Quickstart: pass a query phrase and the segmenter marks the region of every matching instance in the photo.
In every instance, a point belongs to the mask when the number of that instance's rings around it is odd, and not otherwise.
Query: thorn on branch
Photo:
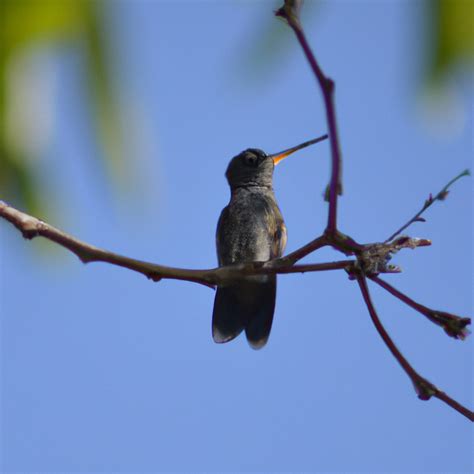
[[[426,401],[430,400],[430,398],[438,393],[439,391],[436,386],[427,380],[419,376],[413,380],[413,384],[416,392],[419,399]]]
[[[77,256],[79,259],[83,264],[87,264],[92,262],[95,261],[93,258],[78,251],[77,254]]]
[[[326,87],[329,92],[329,93],[333,93],[335,89],[335,84],[334,80],[326,76],[325,79],[324,83],[325,89]]]
[[[325,202],[330,202],[330,193],[331,185],[332,184],[328,183],[323,194],[323,198]],[[339,181],[337,185],[337,195],[339,196],[343,195],[343,187],[341,182]]]
[[[424,204],[424,208],[426,208],[431,205],[434,201],[432,194],[433,193],[430,193],[428,199],[425,200]]]
[[[280,17],[286,20],[290,24],[294,23],[299,22],[300,12],[302,4],[302,0],[285,0],[283,6],[279,8],[279,9],[275,11],[275,16]]]
[[[154,272],[146,274],[146,277],[154,282],[158,282],[162,280],[162,277],[158,274]]]

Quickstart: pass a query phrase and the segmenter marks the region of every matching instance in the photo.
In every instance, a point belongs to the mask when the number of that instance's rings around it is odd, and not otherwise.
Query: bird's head
[[[247,149],[240,153],[231,160],[226,172],[226,177],[231,188],[254,186],[267,187],[271,188],[272,184],[274,167],[283,159],[296,151],[318,142],[326,139],[329,136],[325,135],[324,136],[308,141],[296,146],[278,153],[268,155],[262,150],[254,148]]]
[[[272,187],[273,173],[275,164],[271,157],[261,150],[253,148],[250,148],[240,153],[231,160],[226,172],[226,177],[231,188],[252,186]]]

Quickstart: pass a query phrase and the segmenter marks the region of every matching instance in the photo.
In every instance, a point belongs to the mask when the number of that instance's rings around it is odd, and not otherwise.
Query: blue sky
[[[418,401],[410,382],[384,346],[373,327],[356,285],[342,272],[280,276],[276,312],[269,344],[260,352],[252,351],[242,337],[226,345],[214,345],[210,331],[214,291],[191,283],[167,281],[154,284],[137,274],[103,264],[82,265],[75,257],[46,243],[24,241],[13,227],[1,223],[2,407],[3,471],[67,472],[250,471],[468,472],[472,470],[472,429],[468,421],[437,400]],[[129,189],[115,194],[93,158],[98,151],[86,112],[75,53],[64,49],[53,57],[56,70],[55,134],[41,164],[56,225],[85,241],[131,256],[170,265],[197,268],[215,267],[214,233],[218,217],[229,196],[224,174],[229,159],[247,146],[275,152],[326,132],[320,93],[292,34],[272,16],[272,2],[152,2],[114,2],[110,17],[122,100],[129,108],[127,141]],[[383,240],[419,208],[430,192],[436,192],[451,178],[472,164],[473,90],[464,74],[449,81],[451,102],[433,119],[421,98],[425,45],[419,2],[338,2],[303,10],[308,37],[325,71],[336,81],[336,101],[344,163],[345,194],[340,201],[340,229],[362,242]],[[413,225],[409,234],[433,239],[432,247],[399,253],[394,260],[405,272],[385,278],[421,303],[462,315],[472,315],[472,180],[457,183],[448,200],[429,209],[426,223]],[[472,408],[472,341],[454,341],[422,317],[371,284],[374,300],[384,324],[414,367],[450,395]],[[329,175],[329,148],[327,142],[295,154],[275,170],[275,191],[288,228],[288,252],[297,248],[323,231],[327,210],[321,196]],[[258,56],[266,32],[274,23],[281,36],[270,58]],[[342,258],[326,249],[306,259],[309,263]]]

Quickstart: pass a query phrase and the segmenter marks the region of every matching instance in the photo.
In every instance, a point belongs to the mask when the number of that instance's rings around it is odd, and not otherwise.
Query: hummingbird
[[[217,225],[216,242],[218,261],[219,266],[252,262],[265,262],[282,256],[287,242],[287,231],[282,215],[275,198],[273,187],[273,175],[275,166],[286,157],[299,150],[323,140],[329,136],[325,135],[277,153],[269,155],[260,149],[249,148],[236,155],[230,162],[226,172],[226,176],[231,192],[230,202],[222,211]],[[273,274],[246,276],[218,287],[215,297],[212,321],[212,337],[217,344],[231,341],[244,330],[249,344],[253,349],[260,349],[267,343],[271,329],[275,306],[277,277]]]

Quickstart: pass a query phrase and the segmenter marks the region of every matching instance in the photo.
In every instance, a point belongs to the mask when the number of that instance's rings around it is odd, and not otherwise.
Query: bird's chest
[[[229,264],[238,262],[261,261],[266,261],[272,258],[278,222],[283,223],[280,212],[276,203],[271,197],[263,196],[253,193],[247,193],[242,195],[234,197],[226,208],[222,211],[217,230],[217,249],[220,264]]]

